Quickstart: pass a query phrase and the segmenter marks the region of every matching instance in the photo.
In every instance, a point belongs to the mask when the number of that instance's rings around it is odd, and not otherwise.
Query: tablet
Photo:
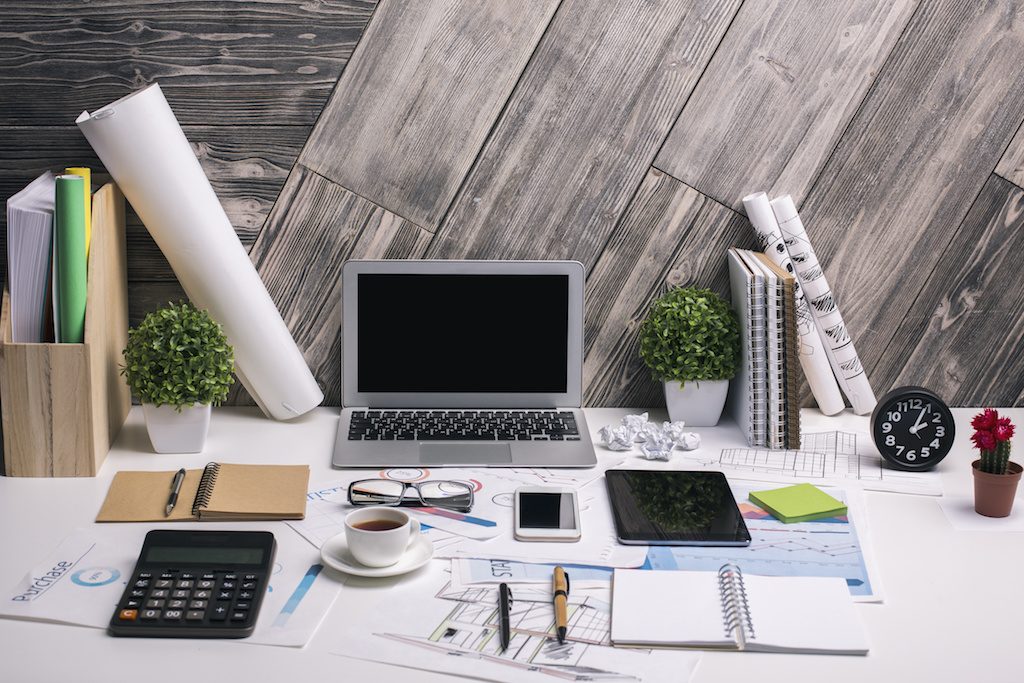
[[[718,471],[608,470],[605,475],[619,541],[624,544],[647,545],[749,546],[751,538],[724,474]]]

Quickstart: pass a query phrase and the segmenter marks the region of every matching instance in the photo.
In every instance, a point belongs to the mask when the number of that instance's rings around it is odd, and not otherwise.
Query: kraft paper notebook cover
[[[717,572],[632,570],[616,569],[614,573],[610,639],[615,646],[695,648],[741,651],[860,655],[868,654],[869,645],[845,580],[840,577],[765,576],[743,575],[735,565],[726,564]]]
[[[210,463],[203,469],[186,470],[177,504],[168,517],[164,515],[175,471],[121,471],[115,475],[103,505],[96,518],[96,522],[144,522],[197,520],[220,521],[240,521],[302,519],[305,514],[309,474],[309,467],[305,465],[252,465],[221,463]]]

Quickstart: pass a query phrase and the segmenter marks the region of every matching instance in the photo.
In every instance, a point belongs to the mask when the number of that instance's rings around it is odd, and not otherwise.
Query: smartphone
[[[527,486],[516,489],[514,493],[514,513],[515,519],[514,534],[515,540],[530,541],[577,542],[581,536],[578,500],[576,491],[568,488],[553,487]]]

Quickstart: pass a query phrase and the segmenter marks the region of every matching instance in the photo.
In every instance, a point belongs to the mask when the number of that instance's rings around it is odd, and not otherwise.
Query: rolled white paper
[[[807,235],[794,203],[789,195],[783,195],[770,202],[772,208],[784,237],[787,249],[814,317],[821,337],[826,343],[826,349],[835,374],[855,413],[861,415],[870,414],[876,404],[876,399],[830,287]]]
[[[798,280],[795,288],[796,310],[798,321],[799,349],[799,360],[819,409],[826,415],[834,415],[842,411],[845,405],[825,348]],[[743,203],[750,221],[755,230],[762,250],[777,266],[796,275],[784,242],[783,236],[766,193],[758,192],[743,198]]]
[[[321,403],[324,396],[223,209],[157,83],[91,113],[85,112],[75,121],[149,231],[170,264],[189,298],[221,324],[234,349],[237,376],[264,413],[280,421],[302,415]]]

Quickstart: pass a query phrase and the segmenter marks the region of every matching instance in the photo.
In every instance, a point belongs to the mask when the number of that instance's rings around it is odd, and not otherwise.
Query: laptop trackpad
[[[421,443],[419,449],[421,463],[433,465],[462,465],[485,464],[499,464],[512,462],[511,450],[509,444],[499,443],[483,444],[447,443]]]

